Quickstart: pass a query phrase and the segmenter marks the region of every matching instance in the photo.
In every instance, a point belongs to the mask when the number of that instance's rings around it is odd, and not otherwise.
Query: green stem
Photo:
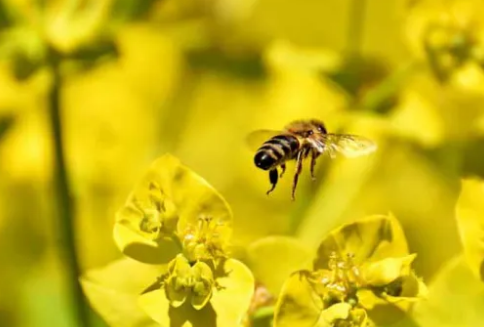
[[[361,51],[363,35],[365,14],[366,8],[366,0],[352,0],[350,4],[349,15],[347,38],[346,50],[348,54],[353,55],[357,55]]]
[[[61,88],[63,83],[60,68],[61,58],[54,50],[51,57],[50,67],[52,71],[52,84],[48,99],[49,103],[49,112],[54,150],[54,179],[56,206],[58,211],[58,225],[60,233],[60,248],[64,252],[60,254],[65,264],[72,305],[75,311],[75,321],[82,327],[90,327],[88,306],[83,294],[79,280],[80,270],[75,244],[74,225],[73,202],[70,190],[66,166],[63,141],[63,135],[61,119]]]

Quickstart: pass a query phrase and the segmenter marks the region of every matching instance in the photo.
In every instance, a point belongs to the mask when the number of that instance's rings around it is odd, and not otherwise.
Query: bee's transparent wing
[[[256,151],[264,142],[277,135],[284,134],[286,133],[283,131],[264,129],[259,129],[261,130],[256,130],[250,133],[246,136],[246,144],[251,150]]]
[[[316,147],[319,152],[328,152],[331,158],[335,158],[337,154],[341,154],[346,157],[351,158],[367,155],[377,150],[377,146],[376,143],[362,136],[347,134],[320,134],[314,141],[318,144]]]

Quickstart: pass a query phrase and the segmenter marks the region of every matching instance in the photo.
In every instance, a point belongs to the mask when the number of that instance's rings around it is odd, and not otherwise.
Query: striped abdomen
[[[285,161],[293,158],[299,149],[299,142],[297,138],[293,136],[289,135],[279,135],[270,139],[263,144],[258,150],[255,155],[254,160],[255,165],[260,168],[264,170],[268,170],[281,164]]]

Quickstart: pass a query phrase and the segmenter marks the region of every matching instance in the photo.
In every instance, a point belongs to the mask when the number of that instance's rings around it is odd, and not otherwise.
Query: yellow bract
[[[412,254],[407,256],[399,258],[389,258],[379,261],[367,264],[362,267],[363,278],[365,282],[374,286],[382,286],[388,284],[392,282],[401,276],[408,275],[410,272],[410,266],[417,254]]]
[[[408,254],[408,246],[401,226],[393,215],[389,214],[388,216],[380,215],[370,216],[353,223],[346,224],[332,231],[321,243],[314,265],[314,269],[328,268],[328,263],[332,252],[336,252],[340,256],[345,256],[348,252],[354,255],[353,259],[356,264],[360,264],[366,261],[373,261],[380,260],[387,257],[399,257]]]
[[[202,178],[181,164],[179,160],[168,154],[157,159],[148,172],[130,195],[124,207],[118,211],[114,231],[114,238],[118,246],[124,254],[140,261],[152,263],[166,263],[182,250],[177,235],[183,235],[192,226],[198,226],[200,217],[212,217],[214,221],[225,226],[225,233],[230,235],[230,228],[232,221],[232,212],[225,200]]]

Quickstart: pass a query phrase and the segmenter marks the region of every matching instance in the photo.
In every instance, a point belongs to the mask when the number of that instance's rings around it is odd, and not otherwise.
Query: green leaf
[[[428,300],[416,303],[413,315],[416,321],[423,327],[448,327],[481,326],[484,319],[484,285],[473,273],[467,264],[465,256],[461,255],[449,261],[440,271],[429,286]]]
[[[280,296],[277,303],[274,318],[274,327],[311,327],[315,326],[320,318],[320,315],[324,307],[321,297],[315,291],[309,278],[311,272],[307,271],[302,271],[292,274],[283,286]]]
[[[305,268],[310,268],[313,255],[311,250],[296,239],[291,237],[279,236],[271,236],[259,240],[251,244],[247,249],[247,262],[257,281],[266,287],[272,295],[277,296],[279,293],[285,281],[292,273]]]
[[[462,181],[462,189],[456,205],[456,215],[460,238],[464,248],[465,257],[474,275],[484,281],[484,181],[475,179],[466,179]]]
[[[354,254],[354,263],[359,264],[369,261],[375,261],[389,257],[398,257],[408,255],[408,248],[404,233],[397,219],[391,214],[386,216],[382,215],[375,215],[346,224],[332,231],[322,242],[318,250],[317,258],[314,263],[314,270],[328,268],[328,259],[333,251],[344,257],[348,253]]]
[[[219,288],[214,288],[212,297],[207,305],[197,311],[187,300],[181,307],[175,308],[171,306],[166,296],[164,289],[160,289],[144,294],[139,297],[138,302],[142,309],[153,319],[164,326],[188,327],[193,326],[201,327],[226,326],[239,326],[243,318],[249,307],[253,293],[254,285],[254,277],[248,268],[241,262],[233,259],[229,259],[224,262],[223,268],[221,272],[217,271],[215,275],[216,281],[219,285]]]
[[[212,217],[216,223],[222,223],[225,227],[225,233],[231,232],[232,216],[231,209],[221,195],[215,190],[202,178],[180,163],[178,159],[170,155],[166,154],[155,161],[144,177],[129,196],[125,206],[118,211],[114,231],[115,242],[124,254],[142,262],[153,263],[168,263],[177,253],[181,252],[181,247],[174,236],[176,232],[182,234],[190,227],[198,225],[199,218],[203,216]],[[230,235],[224,235],[225,239]]]
[[[137,299],[150,282],[154,281],[167,270],[164,266],[156,266],[143,264],[128,258],[115,261],[104,267],[87,271],[80,279],[84,292],[93,308],[107,323],[111,327],[150,327],[159,326],[142,311],[137,305]]]

